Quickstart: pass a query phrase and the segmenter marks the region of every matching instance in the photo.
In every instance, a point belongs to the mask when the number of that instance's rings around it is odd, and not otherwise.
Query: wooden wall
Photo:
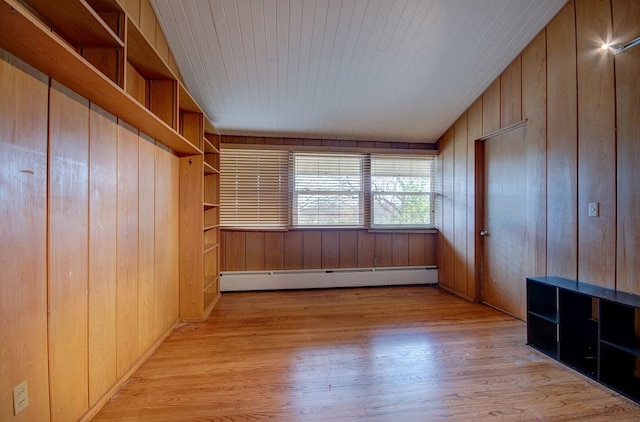
[[[372,232],[362,229],[325,229],[319,230],[259,231],[221,230],[221,271],[279,270],[349,268],[404,266],[423,266],[435,264],[436,234],[424,233],[394,233]]]
[[[140,29],[142,33],[147,39],[156,51],[177,77],[181,80],[182,79],[177,65],[173,55],[169,48],[168,44],[149,0],[119,0],[126,14]]]
[[[640,294],[637,255],[640,242],[640,181],[637,166],[640,161],[640,85],[637,78],[640,65],[640,47],[615,55],[600,49],[601,42],[624,43],[640,35],[640,3],[633,0],[577,0],[569,2],[503,73],[439,140],[443,181],[441,230],[438,241],[439,280],[442,285],[462,296],[475,300],[480,298],[478,270],[478,231],[473,188],[479,181],[481,160],[475,140],[484,134],[522,119],[527,119],[527,193],[539,206],[529,212],[525,224],[529,236],[535,239],[535,247],[526,255],[530,257],[528,272],[534,275],[557,275]],[[600,217],[588,217],[589,202],[600,202]]]
[[[3,272],[0,290],[2,345],[0,349],[0,420],[13,420],[12,388],[24,380],[28,382],[29,406],[14,420],[77,420],[104,397],[171,330],[178,318],[178,158],[154,143],[136,130],[0,49],[0,214],[2,225],[0,264]]]

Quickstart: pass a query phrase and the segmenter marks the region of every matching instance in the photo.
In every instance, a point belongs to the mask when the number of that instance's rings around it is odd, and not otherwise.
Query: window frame
[[[376,152],[370,150],[366,151],[355,151],[325,150],[285,147],[270,149],[259,147],[255,148],[230,144],[221,146],[221,157],[224,150],[244,150],[245,154],[249,151],[259,154],[268,151],[277,150],[288,157],[283,166],[279,168],[280,174],[286,185],[286,199],[280,202],[280,214],[286,216],[279,225],[256,223],[226,225],[221,218],[221,228],[228,230],[244,230],[277,231],[325,229],[362,229],[374,232],[379,231],[421,232],[437,230],[438,206],[437,190],[438,180],[437,164],[438,156],[434,154],[413,154],[406,151],[398,153],[394,151]],[[336,194],[336,190],[314,191],[308,195],[324,193],[337,196],[341,194],[349,195],[354,194],[358,196],[358,224],[344,223],[331,224],[322,222],[318,224],[301,224],[296,221],[294,216],[300,194],[296,193],[295,166],[295,155],[312,155],[341,156],[348,155],[360,157],[359,176],[360,190],[340,191]],[[417,192],[375,191],[372,182],[373,174],[372,161],[379,157],[404,158],[411,157],[430,161],[428,178],[430,190]],[[394,195],[427,197],[430,212],[428,224],[375,224],[375,196]],[[221,216],[225,205],[221,196]],[[221,168],[221,180],[223,176],[224,169]]]
[[[290,179],[289,183],[290,189],[289,211],[290,219],[290,228],[296,229],[319,228],[366,228],[367,214],[365,187],[365,179],[366,167],[365,155],[361,153],[347,153],[323,152],[291,151],[290,170]],[[320,190],[310,191],[309,196],[325,195],[332,196],[357,196],[358,204],[358,210],[357,212],[358,222],[354,224],[332,224],[327,222],[316,224],[300,224],[296,219],[299,214],[298,210],[299,198],[301,191],[297,190],[297,185],[296,178],[297,174],[296,159],[299,157],[307,156],[311,157],[315,156],[328,158],[335,157],[339,159],[348,156],[359,159],[359,164],[351,169],[357,169],[359,180],[359,190]]]

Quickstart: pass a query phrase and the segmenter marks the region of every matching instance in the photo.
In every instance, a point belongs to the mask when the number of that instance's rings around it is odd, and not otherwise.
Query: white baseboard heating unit
[[[249,271],[221,272],[221,291],[225,292],[236,291],[273,290],[323,288],[353,287],[422,284],[438,284],[437,266],[423,266],[421,267],[393,267],[324,269],[306,270]]]

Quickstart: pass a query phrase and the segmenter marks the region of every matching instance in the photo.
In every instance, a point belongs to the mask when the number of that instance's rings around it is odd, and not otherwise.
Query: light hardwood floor
[[[405,287],[225,294],[206,322],[186,324],[179,327],[93,420],[206,421],[352,421],[357,420],[380,421],[485,421],[640,420],[640,406],[526,346],[525,323],[486,306],[467,302],[435,287],[411,286]]]

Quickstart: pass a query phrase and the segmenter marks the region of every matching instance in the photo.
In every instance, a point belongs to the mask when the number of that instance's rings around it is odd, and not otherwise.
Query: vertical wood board
[[[49,355],[51,420],[62,421],[78,419],[88,408],[88,338],[87,334],[88,320],[87,304],[88,278],[88,215],[89,105],[87,101],[54,81],[50,90],[49,119],[50,141],[49,183],[49,326]]]
[[[49,385],[47,345],[47,152],[48,77],[0,49],[0,199],[0,267],[3,273],[0,285],[0,307],[2,314],[0,329],[3,344],[0,348],[0,357],[3,367],[0,385],[0,420],[11,420],[13,416],[12,388],[23,381],[28,383],[30,405],[21,414],[25,420],[49,420]]]
[[[117,195],[117,118],[91,103],[89,143],[89,282],[88,313],[89,401],[90,406],[94,405],[110,388],[116,381],[116,269],[117,265],[116,254],[116,238],[117,204],[114,199]]]
[[[118,378],[124,375],[138,357],[137,334],[138,315],[138,188],[138,131],[124,123],[120,122],[118,128],[118,135],[117,224],[117,349],[117,374]]]

